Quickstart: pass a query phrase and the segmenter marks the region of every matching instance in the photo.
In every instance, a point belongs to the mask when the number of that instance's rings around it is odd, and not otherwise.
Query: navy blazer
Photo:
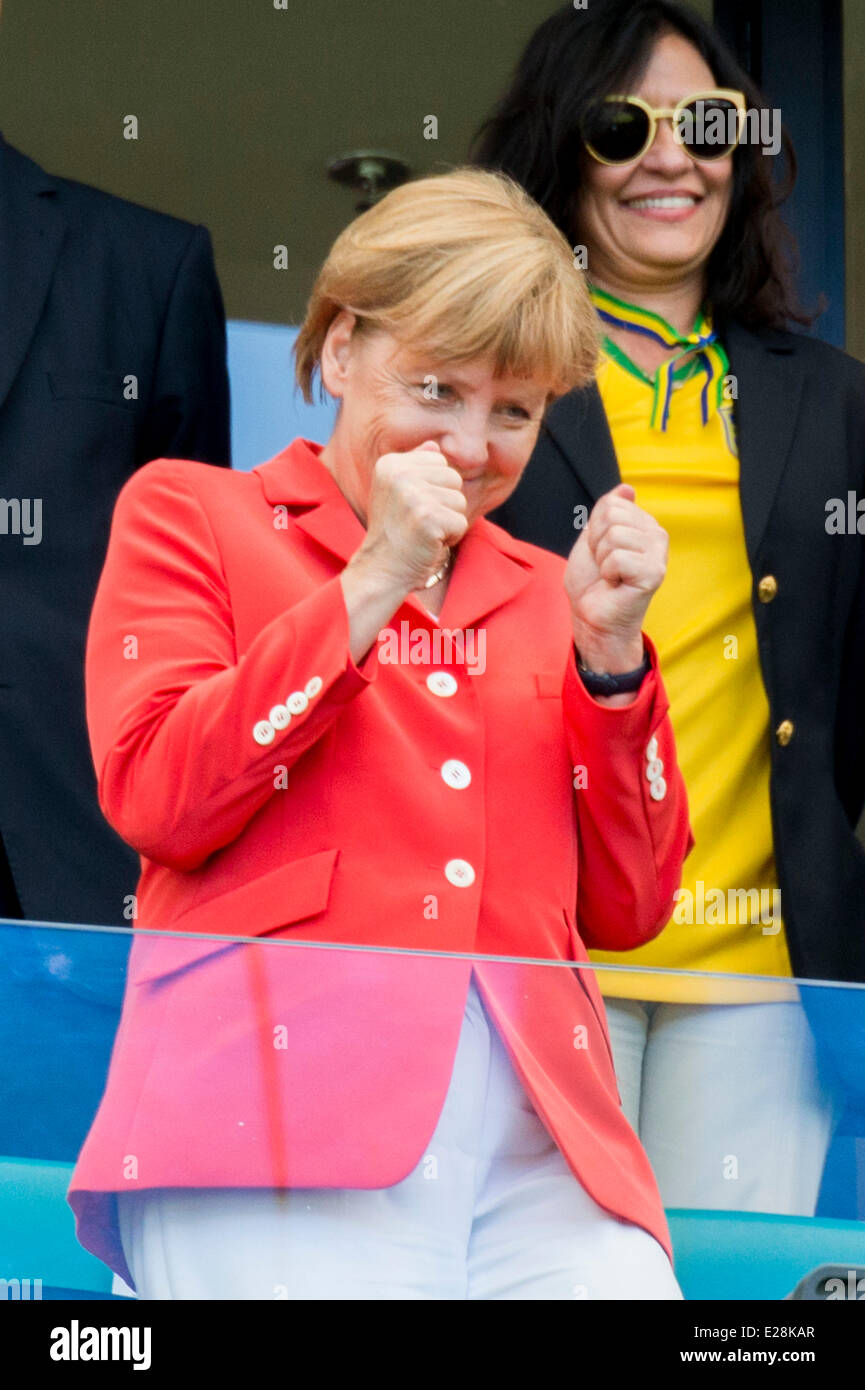
[[[733,321],[721,329],[739,394],[735,408],[740,466],[740,493],[762,676],[770,709],[770,796],[774,851],[789,951],[795,975],[807,979],[865,982],[865,850],[854,832],[865,802],[865,534],[827,531],[827,503],[843,500],[858,529],[856,508],[861,501],[865,532],[865,366],[830,345],[798,333],[776,330],[752,331]],[[549,409],[535,450],[516,491],[491,517],[515,535],[565,555],[575,542],[574,507],[587,507],[622,480],[599,390],[594,386],[565,396]],[[840,1089],[856,1132],[865,1133],[865,992],[814,988],[801,992],[825,1078]],[[757,586],[769,574],[778,582],[776,596],[761,602]],[[780,741],[778,730],[787,721],[794,727],[789,741]]]
[[[770,708],[771,808],[776,863],[789,948],[795,974],[808,978],[865,982],[865,852],[854,831],[865,801],[865,535],[827,532],[827,503],[832,499],[865,498],[865,366],[822,341],[787,331],[751,331],[733,322],[723,332],[738,393],[735,409],[740,460],[740,493],[762,674]],[[600,394],[594,386],[565,396],[549,409],[535,452],[516,490],[492,518],[515,535],[565,555],[575,542],[574,506],[591,504],[622,480]],[[761,602],[757,585],[768,574],[777,580],[776,597]],[[777,731],[785,720],[794,726],[789,742],[781,743]]]
[[[0,829],[23,913],[29,919],[129,924],[124,899],[135,892],[138,859],[106,823],[99,810],[84,715],[83,669],[85,637],[117,492],[133,471],[156,456],[169,455],[221,464],[229,463],[229,413],[224,314],[208,231],[44,171],[0,138],[0,589]]]

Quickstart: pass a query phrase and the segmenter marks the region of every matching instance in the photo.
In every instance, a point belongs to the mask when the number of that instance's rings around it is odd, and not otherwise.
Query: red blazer
[[[440,620],[410,596],[389,624],[410,660],[386,661],[384,645],[353,664],[339,574],[365,533],[311,443],[300,440],[250,474],[161,459],[136,471],[119,496],[89,632],[86,675],[88,720],[102,809],[110,823],[141,855],[136,927],[176,932],[174,937],[135,933],[124,1007],[103,1099],[69,1188],[81,1242],[130,1280],[116,1231],[115,1192],[158,1187],[385,1187],[401,1181],[424,1155],[448,1090],[474,955],[534,958],[551,964],[477,961],[478,986],[535,1107],[580,1181],[600,1205],[648,1230],[670,1251],[664,1213],[647,1158],[620,1109],[600,995],[591,972],[563,964],[587,959],[585,946],[628,950],[655,936],[668,918],[691,836],[665,695],[656,664],[629,708],[606,708],[590,698],[576,675],[563,561],[480,519],[460,545]],[[307,942],[386,947],[385,951],[310,947]],[[436,651],[444,629],[470,637]],[[648,754],[656,752],[664,771],[647,779]],[[225,944],[225,935],[265,938],[255,945]]]

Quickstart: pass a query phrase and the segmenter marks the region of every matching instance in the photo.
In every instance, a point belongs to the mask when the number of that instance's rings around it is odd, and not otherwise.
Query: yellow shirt
[[[698,369],[676,383],[666,432],[649,427],[653,387],[606,354],[597,377],[623,479],[636,489],[636,500],[670,534],[668,573],[651,603],[643,626],[656,645],[670,704],[679,762],[687,787],[695,846],[687,860],[673,917],[658,939],[632,952],[590,952],[592,961],[700,971],[784,977],[791,975],[773,853],[769,795],[770,749],[768,704],[760,673],[756,634],[751,605],[752,578],[747,556],[739,493],[739,467],[730,412],[713,411],[703,426],[699,394],[706,376]],[[794,989],[743,981],[692,981],[671,976],[599,972],[601,990],[612,996],[683,1002],[728,1002],[797,996]]]

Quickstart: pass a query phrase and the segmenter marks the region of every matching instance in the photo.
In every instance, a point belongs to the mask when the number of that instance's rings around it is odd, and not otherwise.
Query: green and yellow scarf
[[[732,412],[724,393],[725,381],[729,373],[729,360],[707,313],[702,310],[698,313],[692,333],[681,335],[661,316],[651,311],[620,300],[600,288],[589,285],[590,295],[602,322],[641,334],[669,348],[677,347],[681,350],[656,369],[654,380],[637,368],[607,336],[604,340],[605,351],[622,366],[653,386],[654,395],[650,420],[652,429],[667,430],[675,376],[689,375],[693,361],[697,362],[707,376],[701,394],[702,423],[707,423],[713,410],[717,410],[726,424]],[[696,354],[690,364],[681,363],[690,354]]]

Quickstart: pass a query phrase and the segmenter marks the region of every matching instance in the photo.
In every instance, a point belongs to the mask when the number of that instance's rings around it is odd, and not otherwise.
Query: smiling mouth
[[[624,205],[635,210],[647,209],[668,210],[678,210],[694,207],[702,200],[695,195],[668,195],[660,197],[646,197],[623,200]]]

